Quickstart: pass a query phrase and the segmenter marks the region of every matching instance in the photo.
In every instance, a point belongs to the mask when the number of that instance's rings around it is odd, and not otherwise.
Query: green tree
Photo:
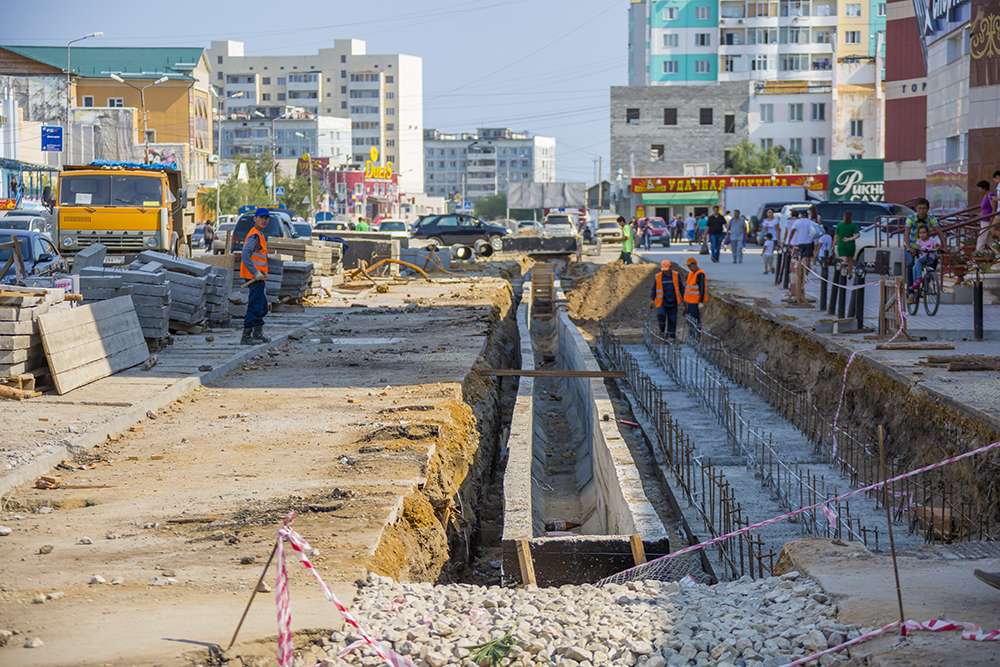
[[[732,166],[729,170],[730,174],[738,175],[747,174],[768,174],[772,168],[783,173],[785,166],[791,166],[796,172],[802,169],[801,156],[797,153],[788,153],[784,147],[780,146],[764,150],[748,138],[744,138],[739,144],[730,150],[730,158]]]
[[[506,206],[507,197],[505,193],[498,193],[481,198],[474,203],[473,211],[476,216],[482,219],[493,220],[505,217],[507,211]]]

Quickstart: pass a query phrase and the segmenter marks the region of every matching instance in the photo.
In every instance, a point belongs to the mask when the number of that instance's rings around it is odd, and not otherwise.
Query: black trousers
[[[657,318],[661,335],[665,333],[669,339],[674,339],[676,335],[676,330],[678,309],[677,306],[662,306],[657,309]]]

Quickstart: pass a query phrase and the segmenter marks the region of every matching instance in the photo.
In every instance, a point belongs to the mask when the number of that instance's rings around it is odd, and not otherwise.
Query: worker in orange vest
[[[700,329],[700,315],[699,304],[707,302],[707,281],[705,272],[698,267],[696,257],[688,257],[685,263],[689,271],[685,286],[684,300],[687,305],[686,313],[696,324]]]
[[[263,233],[269,222],[269,212],[267,208],[257,208],[254,217],[254,226],[249,231],[244,241],[240,265],[240,274],[242,278],[252,281],[249,285],[249,297],[245,317],[243,335],[240,342],[245,345],[253,345],[270,342],[270,338],[262,335],[263,319],[269,309],[265,293],[265,282],[268,271],[266,238]]]
[[[657,308],[657,318],[661,335],[666,331],[668,339],[675,340],[678,307],[683,302],[677,272],[671,270],[672,263],[668,260],[662,260],[661,265],[661,271],[656,274],[654,285],[651,291],[651,308]],[[673,289],[668,286],[672,283]]]

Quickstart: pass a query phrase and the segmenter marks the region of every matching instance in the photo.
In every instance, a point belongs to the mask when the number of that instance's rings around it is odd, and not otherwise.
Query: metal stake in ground
[[[231,649],[235,642],[238,634],[247,615],[257,592],[261,585],[276,552],[278,543],[276,542],[268,559],[257,583],[254,587],[247,605],[242,615],[232,638],[226,650]]]
[[[888,473],[885,462],[883,430],[882,425],[878,425],[878,430],[881,476],[883,483],[883,501],[886,512],[891,554],[893,566],[902,632],[904,637],[906,633],[905,620],[901,592],[897,562],[894,542],[888,486],[886,482],[888,479]]]

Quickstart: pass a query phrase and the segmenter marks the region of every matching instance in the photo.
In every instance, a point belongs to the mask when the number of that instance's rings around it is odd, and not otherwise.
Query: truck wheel
[[[178,256],[183,259],[190,259],[192,256],[192,251],[190,245],[184,244],[179,246],[178,252]]]

